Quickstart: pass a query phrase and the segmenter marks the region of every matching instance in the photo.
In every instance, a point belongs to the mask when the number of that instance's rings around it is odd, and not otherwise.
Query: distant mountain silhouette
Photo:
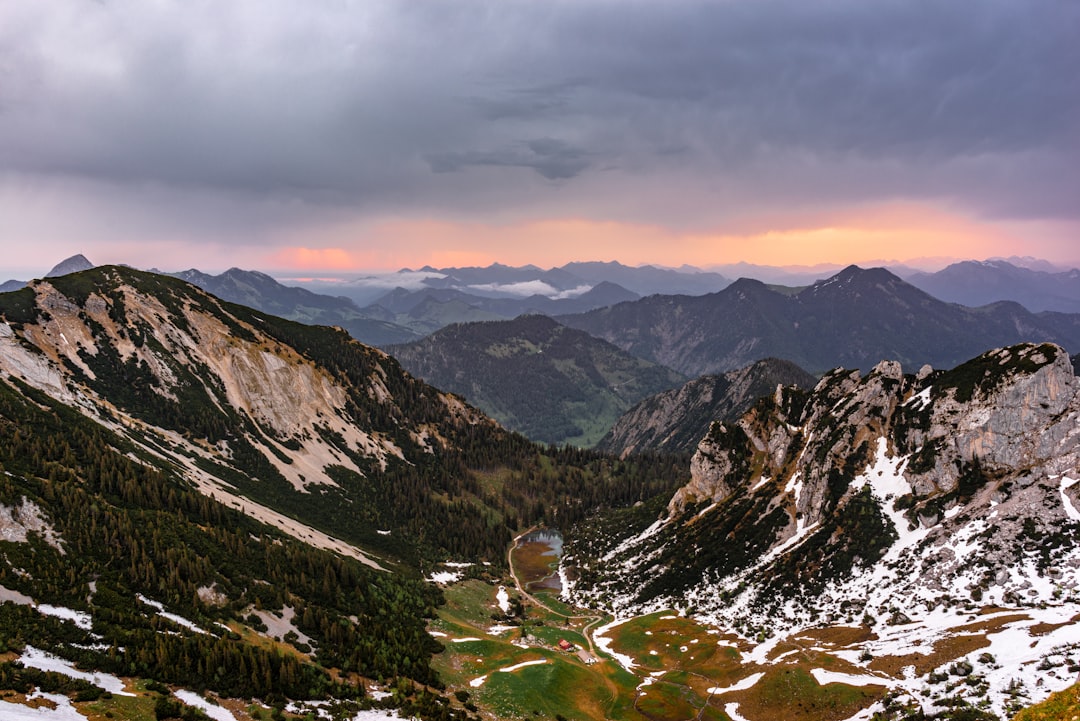
[[[56,277],[91,269],[95,267],[86,257],[81,254],[77,254],[62,261],[51,269],[44,277]]]
[[[417,339],[418,335],[410,330],[382,320],[366,317],[349,299],[313,293],[305,289],[286,286],[264,273],[233,268],[217,276],[207,274],[195,269],[169,274],[199,287],[225,300],[250,307],[288,319],[308,324],[341,326],[360,342],[378,346]]]
[[[754,280],[740,279],[720,292],[704,296],[654,296],[585,313],[557,318],[560,322],[604,339],[633,354],[693,376],[732,370],[769,356],[789,360],[815,374],[840,366],[867,369],[883,359],[897,360],[911,370],[925,364],[948,368],[987,349],[1027,341],[1057,343],[1075,353],[1080,347],[1080,315],[1043,312],[1035,315],[1014,302],[1001,302],[975,309],[941,301],[881,268],[866,270],[853,266],[797,292],[783,293]]]
[[[942,300],[970,306],[980,306],[998,301],[1009,300],[1017,302],[1032,312],[1049,311],[1080,313],[1080,270],[1076,269],[1062,272],[1053,272],[1022,267],[1003,260],[979,261],[966,261],[953,264],[935,273],[921,273],[910,276],[908,282]]]
[[[604,281],[585,292],[574,297],[556,298],[535,294],[527,297],[483,296],[473,294],[454,288],[428,288],[412,291],[401,288],[394,289],[373,304],[360,309],[366,316],[392,322],[421,334],[431,333],[451,324],[495,320],[509,320],[522,315],[555,315],[583,312],[625,301],[638,299],[638,295],[616,284]]]

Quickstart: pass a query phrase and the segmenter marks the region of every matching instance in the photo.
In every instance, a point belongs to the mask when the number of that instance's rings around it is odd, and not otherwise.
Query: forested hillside
[[[540,442],[592,446],[604,435],[623,412],[643,398],[679,385],[685,378],[673,370],[629,355],[611,344],[574,329],[566,328],[545,316],[531,315],[503,321],[451,325],[417,342],[387,348],[411,373],[438,387],[459,394],[509,428]]]
[[[364,688],[351,673],[379,682],[402,678],[438,687],[429,659],[441,646],[425,632],[425,622],[441,599],[440,592],[413,573],[376,572],[357,561],[296,541],[183,485],[162,461],[16,380],[0,383],[0,551],[0,590],[11,603],[0,604],[0,650],[21,652],[31,645],[93,669],[237,697],[273,699],[363,698]],[[261,625],[256,612],[280,613],[288,607],[295,615],[291,648],[267,644],[250,630]],[[5,688],[41,681],[34,671],[3,662],[0,673]],[[155,612],[156,603],[188,623]],[[345,676],[330,675],[328,668],[338,668]]]
[[[539,522],[572,519],[601,504],[633,503],[673,484],[684,472],[653,467],[647,458],[624,464],[599,456],[541,447],[504,430],[461,401],[408,376],[391,356],[359,343],[340,330],[291,322],[221,301],[180,280],[124,268],[104,267],[38,283],[15,293],[0,295],[0,368],[57,399],[74,403],[87,417],[118,433],[149,454],[169,459],[191,484],[266,521],[265,509],[297,521],[389,560],[402,559],[411,564],[451,558],[499,563],[514,530]]]

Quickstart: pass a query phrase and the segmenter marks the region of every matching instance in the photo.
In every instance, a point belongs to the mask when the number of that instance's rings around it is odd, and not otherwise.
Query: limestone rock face
[[[742,429],[737,425],[730,427],[718,422],[699,446],[691,461],[691,482],[677,491],[669,506],[675,512],[679,512],[690,503],[702,501],[718,502],[727,498],[739,488],[737,484],[739,457],[721,441],[739,433]]]
[[[793,511],[813,524],[827,509],[823,501],[829,473],[863,462],[875,439],[884,438],[893,453],[914,454],[905,474],[916,495],[955,491],[961,474],[957,471],[977,464],[981,473],[1000,478],[1023,470],[1029,480],[1041,480],[1077,469],[1080,446],[1080,383],[1068,355],[1055,345],[1043,344],[996,349],[946,374],[925,369],[917,376],[905,376],[897,362],[883,361],[863,378],[857,371],[833,371],[822,378],[796,415],[782,409],[783,390],[770,403],[753,410],[734,423],[717,424],[700,443],[691,463],[692,480],[674,495],[668,511],[676,515],[691,501],[719,502],[767,477],[799,477],[801,487]],[[748,448],[757,471],[739,476]]]
[[[917,375],[904,374],[899,363],[883,361],[866,374],[838,369],[824,375],[810,392],[785,387],[760,400],[736,421],[716,422],[700,442],[690,466],[692,479],[675,493],[656,523],[634,536],[594,541],[606,564],[574,588],[581,599],[616,599],[608,604],[618,613],[684,607],[726,624],[755,623],[777,628],[847,618],[855,613],[925,615],[944,604],[980,602],[985,605],[1052,604],[1080,598],[1080,383],[1067,352],[1053,344],[1023,344],[988,352],[949,371],[922,368]]]
[[[923,426],[910,429],[904,441],[908,448],[936,449],[932,467],[922,473],[914,472],[909,476],[917,492],[928,493],[934,488],[948,492],[956,487],[955,465],[978,463],[985,474],[1004,476],[1026,468],[1033,481],[1075,470],[1080,439],[1080,379],[1074,373],[1070,357],[1056,346],[1019,346],[990,352],[981,358],[977,368],[970,369],[984,384],[973,388],[969,399],[965,389],[941,382],[931,386],[927,408],[930,417]]]
[[[816,382],[815,378],[791,362],[768,358],[743,368],[722,374],[699,377],[678,388],[649,397],[628,410],[597,445],[598,449],[617,454],[622,457],[635,453],[657,451],[693,454],[698,443],[708,433],[713,420],[736,422],[760,397],[773,394],[779,386],[797,386],[805,389],[812,388]]]

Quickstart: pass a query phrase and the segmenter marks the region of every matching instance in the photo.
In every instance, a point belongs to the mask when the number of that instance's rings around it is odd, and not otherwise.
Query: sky
[[[1028,256],[1080,266],[1080,3],[1072,0],[351,0],[3,0],[0,17],[0,277],[39,276],[62,258],[80,252],[97,264],[124,262],[138,267],[333,271],[530,263],[548,268],[578,259],[706,267],[742,261],[774,265],[865,262],[877,258],[938,268],[953,259]]]

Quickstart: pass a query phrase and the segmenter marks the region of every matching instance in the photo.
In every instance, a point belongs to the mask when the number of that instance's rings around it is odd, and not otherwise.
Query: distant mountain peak
[[[826,288],[835,289],[867,288],[872,286],[886,284],[906,284],[903,280],[887,269],[880,267],[865,269],[857,265],[850,265],[830,277],[813,284],[808,290],[814,294]]]
[[[62,261],[51,269],[44,277],[56,277],[91,269],[95,267],[83,254],[76,254]]]
[[[769,287],[766,284],[759,280],[747,277],[740,277],[729,285],[725,290],[728,291],[739,291],[752,290],[756,292]]]

